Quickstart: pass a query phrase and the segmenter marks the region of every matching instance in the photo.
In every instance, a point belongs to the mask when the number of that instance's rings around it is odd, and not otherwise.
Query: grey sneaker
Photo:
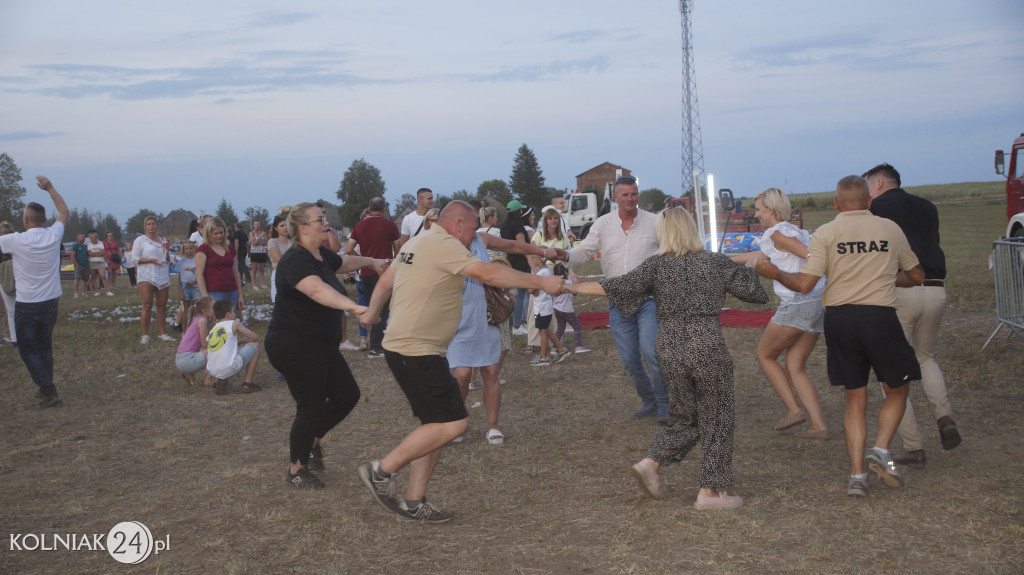
[[[531,366],[547,366],[551,365],[551,360],[547,357],[543,357],[537,354],[534,359],[530,363]]]
[[[371,492],[378,503],[387,510],[398,513],[399,505],[395,498],[397,493],[396,474],[392,474],[387,478],[380,476],[379,461],[375,461],[359,466],[358,471],[359,476],[362,481]]]
[[[441,510],[425,499],[423,499],[419,505],[413,509],[409,509],[404,500],[400,503],[397,513],[400,520],[415,520],[432,523],[441,523],[449,521],[455,516],[453,512]]]
[[[865,461],[869,470],[877,475],[877,477],[891,487],[897,488],[904,486],[904,480],[898,471],[897,471],[890,455],[882,455],[873,448],[868,450]]]
[[[561,353],[555,352],[555,356],[552,363],[560,363],[570,356],[573,353],[566,347]]]
[[[848,496],[862,498],[867,496],[868,494],[867,478],[858,478],[851,476],[849,482],[847,493]]]
[[[40,400],[39,405],[44,408],[55,407],[62,406],[63,402],[55,390],[49,394],[44,395]]]

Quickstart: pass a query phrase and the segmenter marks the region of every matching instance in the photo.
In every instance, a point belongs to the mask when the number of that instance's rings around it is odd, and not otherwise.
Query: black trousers
[[[271,365],[285,377],[289,390],[296,402],[296,414],[290,432],[290,461],[307,465],[314,438],[322,438],[348,415],[358,402],[360,395],[360,390],[349,367],[336,346],[325,346],[322,340],[316,340],[304,334],[281,331],[269,331],[265,340],[265,349]]]

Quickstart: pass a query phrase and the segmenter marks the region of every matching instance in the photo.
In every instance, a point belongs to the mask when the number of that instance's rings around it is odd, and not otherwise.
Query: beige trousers
[[[933,356],[933,349],[937,338],[946,300],[945,288],[941,286],[918,286],[907,288],[896,288],[896,310],[908,341],[914,348],[922,373],[921,386],[932,409],[935,421],[952,413],[943,376]],[[912,406],[909,394],[905,413],[897,430],[907,451],[923,449],[923,445]]]

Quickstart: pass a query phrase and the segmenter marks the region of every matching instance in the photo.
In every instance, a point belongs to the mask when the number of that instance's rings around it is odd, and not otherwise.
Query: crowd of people
[[[273,311],[263,346],[271,366],[281,374],[296,404],[286,481],[297,488],[324,488],[314,472],[325,468],[322,439],[357,406],[361,391],[342,351],[361,349],[371,358],[383,358],[421,424],[385,455],[358,467],[358,475],[379,504],[402,519],[445,522],[454,516],[425,497],[443,446],[462,441],[468,428],[467,398],[476,372],[481,376],[489,444],[501,445],[506,439],[499,427],[502,366],[514,336],[536,333],[539,353],[529,365],[543,367],[564,361],[574,353],[562,341],[566,324],[573,326],[575,354],[587,353],[571,300],[576,293],[607,297],[612,339],[640,402],[632,417],[662,422],[645,454],[631,469],[644,493],[659,498],[661,467],[682,461],[699,442],[702,459],[696,509],[739,508],[744,499],[731,493],[734,422],[733,362],[717,317],[728,293],[747,302],[769,302],[758,275],[771,279],[780,305],[758,344],[757,360],[786,410],[775,432],[810,423],[794,436],[821,441],[831,437],[816,390],[804,367],[821,333],[825,334],[829,383],[845,388],[844,433],[851,466],[847,495],[867,496],[869,471],[890,487],[904,485],[896,464],[926,465],[924,450],[908,398],[909,382],[922,379],[946,450],[961,443],[941,374],[932,353],[944,304],[945,261],[939,244],[937,212],[931,202],[903,192],[898,171],[884,163],[862,175],[842,177],[833,196],[838,216],[811,235],[789,223],[790,205],[784,191],[771,187],[755,197],[755,215],[765,229],[757,252],[730,257],[707,250],[690,213],[678,207],[657,215],[638,208],[639,190],[633,176],[618,177],[612,193],[617,209],[597,219],[585,239],[576,243],[562,216],[563,197],[540,210],[540,230],[533,230],[533,209],[514,200],[500,229],[495,209],[454,200],[438,211],[428,188],[418,190],[416,210],[398,226],[388,219],[384,198],[373,198],[343,247],[320,205],[305,202],[280,210],[267,237],[258,227],[231,235],[221,219],[203,215],[175,262],[152,217],[124,257],[90,233],[71,248],[76,269],[74,297],[90,282],[98,294],[113,287],[106,271],[115,263],[135,270],[142,302],[142,344],[148,344],[152,304],[156,304],[158,339],[167,340],[165,316],[172,268],[176,273],[183,334],[174,363],[189,384],[205,369],[204,382],[223,395],[229,379],[243,372],[242,393],[261,390],[254,378],[261,353],[258,336],[242,322],[245,302],[238,249],[259,247],[269,266]],[[53,382],[51,338],[60,294],[57,248],[68,216],[67,206],[48,179],[39,176],[38,186],[49,193],[59,214],[48,228],[44,208],[34,201],[26,206],[21,234],[0,223],[0,280],[16,280],[11,331],[45,408],[63,403]],[[867,383],[872,369],[884,393],[874,445],[866,450]],[[571,271],[599,254],[603,281],[580,282]],[[516,300],[506,317],[494,317],[488,303],[488,289]],[[346,313],[367,330],[368,342],[357,347],[346,340]],[[359,273],[359,298],[351,300],[339,276]],[[897,432],[903,437],[905,452],[893,456],[888,447]],[[396,475],[409,466],[407,488],[399,498]],[[263,271],[253,258],[253,290],[263,287]]]

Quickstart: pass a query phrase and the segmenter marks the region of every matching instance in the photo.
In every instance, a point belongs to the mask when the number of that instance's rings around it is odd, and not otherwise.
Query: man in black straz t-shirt
[[[243,285],[251,282],[251,276],[246,262],[247,254],[248,235],[242,228],[242,224],[236,222],[234,226],[235,230],[232,234],[230,240],[233,244],[236,250],[237,265]]]

